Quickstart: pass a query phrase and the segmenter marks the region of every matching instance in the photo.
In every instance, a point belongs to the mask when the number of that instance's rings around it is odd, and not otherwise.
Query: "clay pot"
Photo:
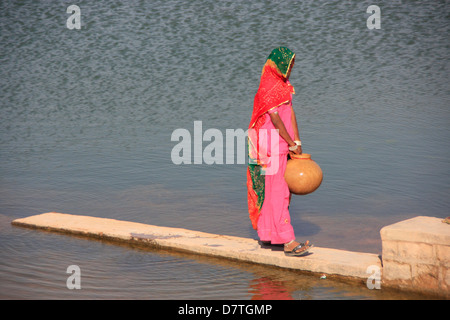
[[[299,195],[303,195],[308,194],[314,191],[319,187],[321,183],[323,178],[323,174],[321,169],[317,163],[311,159],[311,155],[304,153],[300,155],[292,155],[290,160],[288,160],[284,176],[285,180],[289,186],[290,192]]]

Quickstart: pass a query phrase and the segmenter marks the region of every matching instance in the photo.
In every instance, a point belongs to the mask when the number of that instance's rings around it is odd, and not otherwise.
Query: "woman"
[[[293,87],[288,80],[295,61],[295,54],[286,47],[280,47],[273,50],[269,56],[263,68],[259,87],[254,100],[253,112],[249,127],[249,164],[247,172],[247,180],[249,213],[253,228],[257,230],[259,238],[263,243],[284,244],[284,251],[286,255],[296,256],[305,254],[311,246],[310,242],[302,243],[296,242],[293,228],[290,221],[289,206],[291,195],[284,177],[288,154],[301,154],[302,152],[297,123],[294,111],[292,107],[292,96],[295,92]]]

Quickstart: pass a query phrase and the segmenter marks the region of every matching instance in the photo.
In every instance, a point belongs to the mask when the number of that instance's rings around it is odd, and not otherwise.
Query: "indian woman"
[[[250,220],[262,243],[276,245],[284,244],[284,251],[286,255],[293,256],[305,255],[312,246],[309,241],[302,243],[297,242],[290,218],[289,207],[291,196],[288,186],[284,178],[284,174],[289,154],[301,154],[302,151],[297,122],[294,110],[292,106],[292,95],[296,93],[289,79],[295,60],[295,54],[286,47],[278,47],[272,51],[263,67],[259,87],[254,99],[253,111],[249,127],[248,141],[249,145],[249,165],[247,171],[248,205]]]

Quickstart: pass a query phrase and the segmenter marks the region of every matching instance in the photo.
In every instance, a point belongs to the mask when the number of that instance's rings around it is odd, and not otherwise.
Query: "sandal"
[[[309,251],[309,249],[313,247],[313,245],[308,242],[310,241],[306,241],[306,243],[301,243],[295,247],[291,250],[288,251],[284,250],[285,255],[288,256],[301,256],[305,254]],[[292,241],[289,243],[288,244],[292,243]],[[298,251],[299,250],[301,251]]]

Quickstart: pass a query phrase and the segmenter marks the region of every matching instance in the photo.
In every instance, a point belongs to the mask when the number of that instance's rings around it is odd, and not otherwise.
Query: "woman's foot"
[[[304,243],[299,243],[293,240],[283,245],[285,246],[284,247],[284,251],[286,255],[291,256],[300,256],[306,254],[313,245],[308,241]]]

